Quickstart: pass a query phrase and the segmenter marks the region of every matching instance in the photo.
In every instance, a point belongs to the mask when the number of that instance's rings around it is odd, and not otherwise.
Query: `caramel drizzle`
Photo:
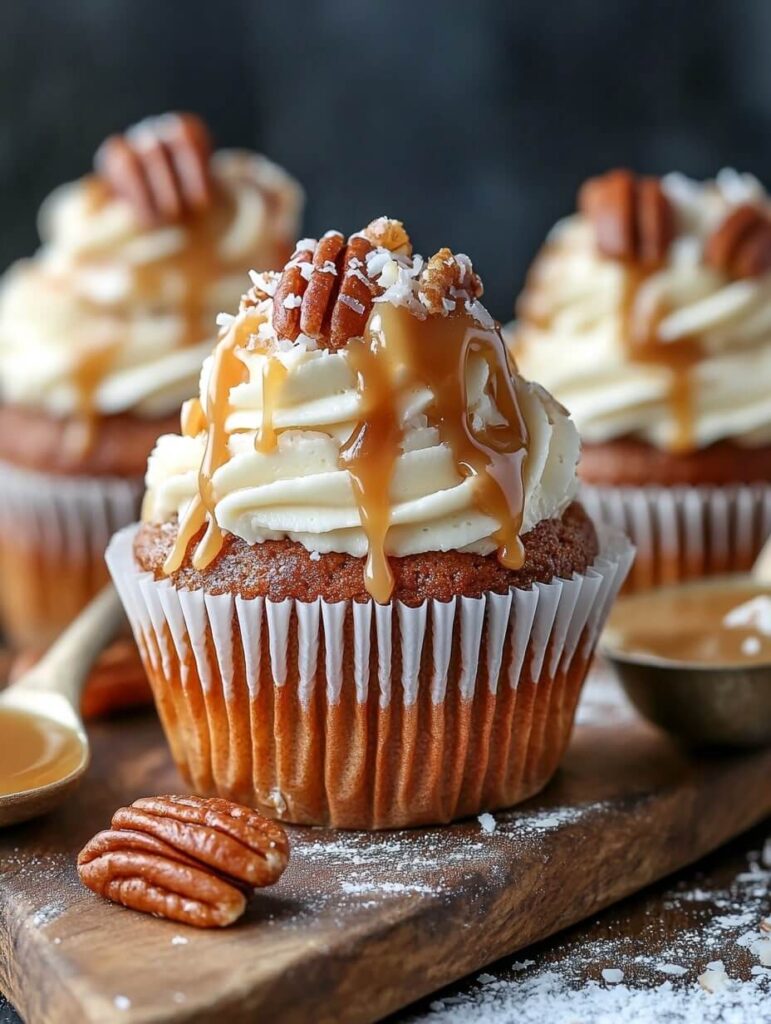
[[[78,399],[78,414],[72,424],[75,428],[76,443],[79,450],[86,453],[94,441],[98,413],[96,407],[96,393],[101,383],[116,359],[119,351],[119,342],[114,341],[110,343],[90,348],[82,353],[72,369],[72,379]]]
[[[627,270],[621,309],[622,336],[630,359],[639,363],[665,367],[670,373],[670,382],[668,401],[675,425],[675,435],[671,448],[673,452],[682,453],[692,450],[694,446],[694,402],[692,380],[692,369],[701,357],[701,350],[697,338],[683,338],[671,344],[665,344],[659,339],[658,329],[667,312],[662,303],[645,324],[640,324],[635,317],[635,304],[640,288],[650,273],[641,268],[628,266]]]
[[[162,300],[164,286],[169,277],[177,277],[183,284],[184,292],[173,311],[181,320],[180,347],[191,347],[212,334],[211,311],[206,307],[210,289],[214,281],[231,271],[243,269],[242,264],[223,260],[218,252],[220,238],[225,234],[235,214],[234,200],[224,189],[215,186],[213,203],[203,216],[187,218],[181,226],[173,226],[166,230],[184,230],[186,237],[179,250],[152,262],[132,266],[134,286],[131,298],[107,306],[91,301],[85,303],[95,315],[110,315],[113,330],[120,330],[123,335],[114,342],[113,351],[117,352],[126,341],[125,330],[121,325],[126,322],[137,305],[150,308]],[[109,361],[93,373],[77,375],[75,381],[78,397],[78,418],[93,426],[96,416],[90,401],[99,383],[109,368]],[[89,210],[98,210],[110,197],[104,183],[96,176],[86,182],[86,200]],[[110,251],[91,250],[77,261],[80,266],[94,267],[110,261]],[[286,253],[280,251],[275,256],[280,263]]]
[[[370,318],[363,343],[349,347],[363,400],[361,421],[341,452],[340,463],[351,475],[362,527],[369,545],[364,578],[368,592],[378,603],[390,600],[394,580],[384,547],[390,523],[390,487],[400,450],[401,428],[398,395],[407,387],[429,385],[433,393],[432,418],[442,440],[449,445],[461,475],[473,477],[478,506],[500,524],[495,537],[500,562],[510,569],[522,568],[524,549],[519,535],[523,517],[524,495],[523,473],[528,434],[516,400],[504,345],[497,331],[484,331],[467,315],[419,320],[405,310],[384,303]],[[505,423],[475,431],[469,420],[465,372],[470,353],[480,353],[490,368],[493,396]],[[406,378],[396,387],[396,374],[402,369]]]
[[[255,440],[255,450],[265,454],[275,451],[277,444],[277,432],[274,425],[274,416],[288,373],[286,366],[278,359],[274,357],[268,357],[263,365],[262,378],[262,398],[261,421]]]
[[[365,569],[365,585],[368,592],[378,602],[386,604],[393,589],[394,579],[385,551],[385,542],[390,523],[390,489],[396,462],[401,431],[395,400],[394,382],[391,377],[392,366],[388,357],[388,335],[385,331],[382,339],[373,334],[371,316],[364,339],[349,344],[348,352],[351,365],[358,378],[358,388],[361,399],[361,419],[353,433],[340,452],[339,464],[349,472],[362,526],[368,545]]]
[[[500,524],[495,536],[500,563],[513,570],[522,567],[525,552],[520,537],[524,503],[523,475],[528,436],[515,393],[505,348],[499,332],[484,330],[467,314],[418,320],[408,311],[384,303],[371,314],[363,339],[349,342],[348,357],[357,379],[361,401],[359,422],[340,452],[339,465],[349,472],[362,528],[369,544],[364,576],[368,593],[381,604],[389,600],[395,583],[385,548],[390,522],[390,489],[401,448],[402,428],[399,396],[412,387],[430,386],[432,393],[432,420],[443,442],[449,445],[461,476],[473,478],[478,507]],[[197,433],[205,420],[208,441],[198,480],[199,491],[182,519],[175,545],[163,569],[168,574],[181,567],[188,545],[206,521],[208,527],[191,560],[195,569],[203,569],[218,555],[223,536],[215,518],[216,498],[211,478],[229,457],[226,425],[230,390],[243,381],[246,367],[235,353],[248,340],[252,327],[245,321],[218,345],[210,379],[206,411],[195,402],[185,405],[182,430]],[[470,355],[479,354],[488,364],[492,394],[504,423],[474,429],[468,416],[467,366]],[[258,451],[274,451],[277,437],[272,416],[288,371],[276,358],[268,358],[263,371],[263,419],[254,444]]]
[[[184,559],[189,543],[206,522],[206,530],[192,557],[193,568],[204,569],[216,556],[222,547],[222,533],[215,516],[216,497],[213,484],[213,477],[217,470],[229,460],[227,420],[232,410],[230,403],[230,391],[247,378],[247,367],[237,354],[246,345],[253,330],[253,324],[246,318],[228,333],[219,343],[214,352],[214,360],[209,381],[206,409],[188,405],[186,428],[191,429],[200,423],[199,415],[206,421],[207,438],[205,451],[198,477],[198,493],[192,500],[180,524],[175,544],[164,565],[164,573],[169,574],[179,569]]]

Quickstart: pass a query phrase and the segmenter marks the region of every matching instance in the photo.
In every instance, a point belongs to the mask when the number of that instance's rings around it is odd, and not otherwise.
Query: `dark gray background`
[[[0,0],[0,267],[35,247],[34,214],[49,188],[86,170],[101,138],[146,114],[172,108],[198,109],[210,120],[219,143],[259,147],[293,171],[308,188],[308,233],[333,226],[352,231],[383,211],[405,220],[421,252],[447,244],[471,254],[487,283],[489,303],[498,317],[507,317],[529,258],[552,222],[572,206],[577,185],[587,174],[621,163],[652,173],[677,168],[702,176],[729,162],[768,178],[771,160],[771,4],[766,0],[591,0],[529,2],[496,0],[294,0],[290,3],[218,0]]]

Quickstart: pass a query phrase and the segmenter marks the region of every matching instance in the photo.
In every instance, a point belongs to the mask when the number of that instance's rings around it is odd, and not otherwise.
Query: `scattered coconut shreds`
[[[121,1011],[126,1011],[130,1009],[132,1004],[130,999],[124,995],[116,995],[113,999],[113,1004],[115,1008]]]
[[[609,984],[618,984],[624,980],[624,971],[617,968],[607,968],[602,970],[601,974],[604,981]]]
[[[729,979],[721,961],[714,965],[708,965],[707,970],[699,976],[698,982],[702,989],[713,994],[721,991],[729,984]]]
[[[493,815],[489,813],[484,813],[478,816],[478,820],[480,824],[482,832],[486,834],[493,834],[497,827],[497,822]]]

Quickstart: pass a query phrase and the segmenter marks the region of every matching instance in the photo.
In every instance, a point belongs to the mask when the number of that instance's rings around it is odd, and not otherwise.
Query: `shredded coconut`
[[[604,981],[609,984],[618,984],[624,980],[624,971],[616,968],[607,968],[602,970],[601,974]]]
[[[340,294],[338,300],[340,302],[346,305],[360,315],[365,312],[365,306],[360,302],[351,296],[344,294]]]
[[[497,825],[496,821],[493,815],[489,813],[484,813],[478,816],[478,820],[481,826],[482,833],[491,834],[495,832]]]

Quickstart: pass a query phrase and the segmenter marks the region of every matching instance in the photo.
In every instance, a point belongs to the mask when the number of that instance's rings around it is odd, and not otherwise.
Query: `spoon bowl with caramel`
[[[613,666],[630,700],[645,717],[681,738],[696,745],[746,747],[771,744],[771,581],[758,569],[754,575],[725,576],[661,588],[621,598],[613,609],[599,648]]]
[[[66,798],[81,779],[89,764],[89,743],[78,708],[83,684],[95,659],[113,636],[123,616],[114,588],[110,584],[92,601],[35,666],[0,694],[0,827],[18,823],[47,812]]]

